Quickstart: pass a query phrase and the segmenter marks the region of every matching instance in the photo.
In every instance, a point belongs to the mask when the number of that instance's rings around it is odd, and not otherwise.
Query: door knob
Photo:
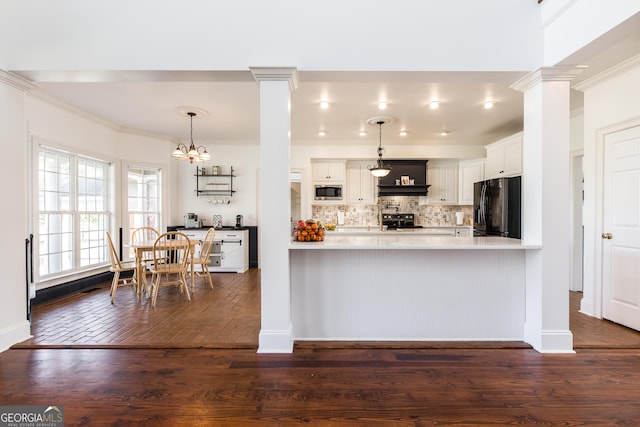
[[[607,239],[612,239],[613,237],[614,236],[610,233],[602,233],[602,238]]]

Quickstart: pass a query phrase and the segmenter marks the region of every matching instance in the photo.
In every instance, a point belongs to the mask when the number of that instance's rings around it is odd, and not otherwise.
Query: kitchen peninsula
[[[502,341],[520,341],[524,340],[525,312],[525,255],[527,250],[539,250],[540,246],[525,245],[521,240],[496,237],[459,237],[432,235],[410,235],[390,231],[368,235],[342,235],[328,232],[324,242],[290,242],[292,328],[294,340],[403,341],[443,341],[447,340]]]

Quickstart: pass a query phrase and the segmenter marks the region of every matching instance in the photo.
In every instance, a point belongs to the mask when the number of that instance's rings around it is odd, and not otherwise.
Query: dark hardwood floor
[[[215,275],[216,290],[198,286],[191,304],[171,289],[160,295],[155,312],[145,301],[138,303],[128,289],[121,289],[113,306],[102,288],[86,295],[35,308],[34,338],[0,354],[0,405],[56,405],[64,408],[65,426],[145,425],[162,426],[283,426],[305,424],[324,426],[416,426],[439,425],[474,426],[535,425],[595,426],[640,425],[640,334],[609,322],[599,321],[576,312],[580,294],[572,293],[571,326],[576,342],[576,354],[540,354],[523,343],[298,343],[293,354],[260,354],[256,352],[259,323],[259,271],[253,270],[247,275]],[[105,313],[115,312],[109,323],[118,324],[108,343],[89,333],[81,339],[72,339],[73,331],[56,338],[35,333],[47,329],[38,322],[51,323],[74,310],[63,323],[74,323],[76,331],[90,329],[93,322],[107,322]],[[186,331],[207,328],[215,339],[204,340],[198,335]],[[243,297],[254,303],[254,314],[242,313]],[[221,312],[234,318],[237,325],[224,323]],[[181,320],[171,320],[168,312],[179,312]],[[242,323],[253,332],[240,332]],[[148,335],[147,329],[164,331]],[[125,326],[134,318],[136,326]],[[84,304],[94,308],[81,311]],[[214,331],[216,327],[233,332]]]

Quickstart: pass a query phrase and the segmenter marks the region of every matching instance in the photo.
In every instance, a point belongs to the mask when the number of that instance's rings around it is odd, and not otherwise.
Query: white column
[[[522,181],[523,242],[542,245],[542,250],[527,251],[526,266],[526,316],[524,337],[537,351],[553,353],[573,352],[573,338],[569,325],[570,229],[570,147],[569,132],[570,110],[570,81],[580,72],[581,68],[545,67],[530,73],[511,87],[524,93],[524,127]]]
[[[30,230],[28,221],[29,215],[27,195],[31,195],[28,178],[32,173],[29,154],[30,144],[25,124],[25,93],[36,87],[19,77],[0,69],[0,148],[3,152],[12,153],[10,161],[5,161],[0,171],[0,178],[3,183],[2,196],[8,205],[3,209],[3,222],[10,225],[3,231],[2,256],[0,260],[0,270],[3,276],[0,288],[0,353],[11,346],[30,337],[30,324],[27,318],[27,297],[25,263],[25,242]]]
[[[260,202],[259,213],[261,256],[261,327],[258,353],[292,353],[293,347],[290,302],[289,244],[291,239],[290,220],[290,181],[289,177],[290,149],[290,93],[297,88],[297,72],[295,68],[250,68],[260,87]]]

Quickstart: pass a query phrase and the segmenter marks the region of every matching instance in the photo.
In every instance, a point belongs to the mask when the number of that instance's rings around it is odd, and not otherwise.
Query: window
[[[160,169],[146,168],[135,166],[129,166],[127,178],[128,182],[128,208],[129,226],[130,230],[144,226],[152,227],[158,230],[162,229],[160,221],[161,217],[160,180]]]
[[[38,163],[39,272],[40,277],[59,275],[106,264],[107,252],[105,234],[109,225],[110,213],[107,209],[108,201],[108,185],[109,163],[46,147],[40,146]]]

